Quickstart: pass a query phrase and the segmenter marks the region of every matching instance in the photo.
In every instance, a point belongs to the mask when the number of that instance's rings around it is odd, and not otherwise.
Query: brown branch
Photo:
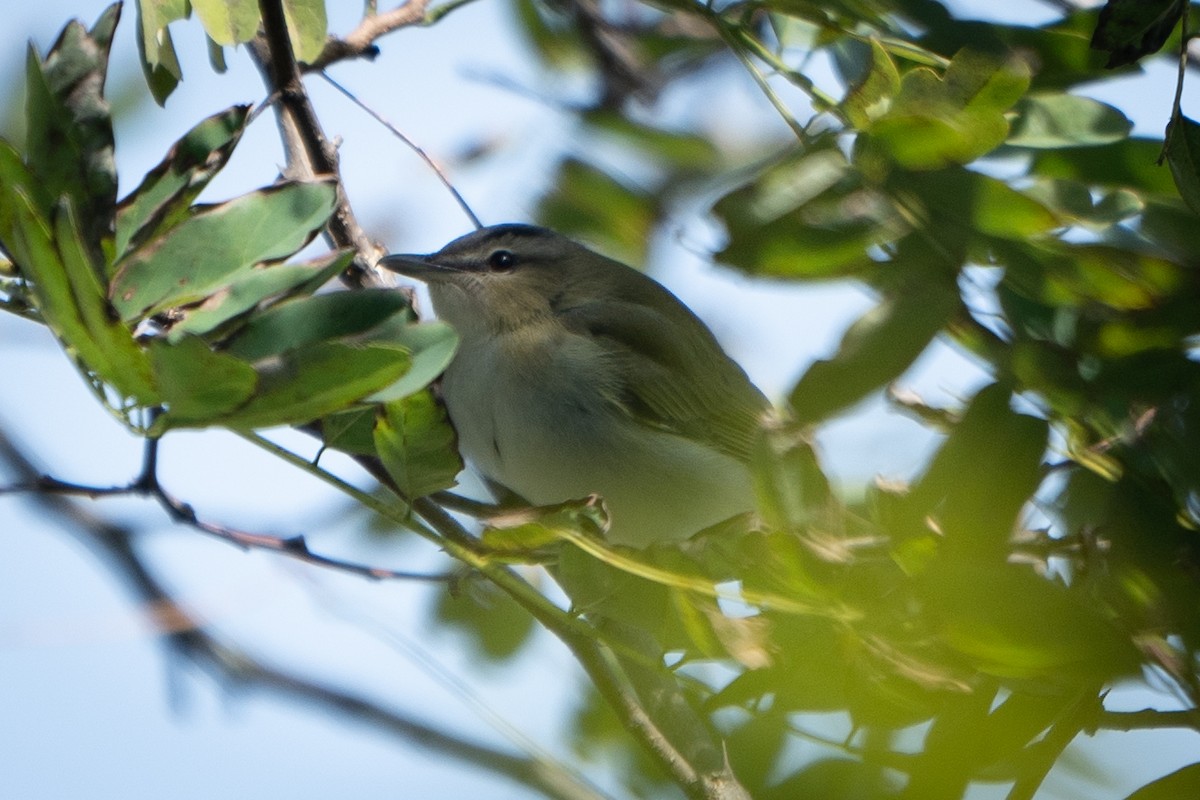
[[[132,531],[96,516],[70,500],[66,491],[32,493],[30,498],[59,521],[62,526],[111,563],[145,608],[151,610],[158,630],[164,632],[164,642],[176,652],[213,671],[216,677],[228,684],[270,691],[376,727],[410,744],[488,771],[551,797],[566,800],[603,800],[604,795],[574,774],[553,763],[503,751],[456,736],[383,706],[365,697],[290,673],[248,654],[212,633],[200,618],[176,601],[144,564],[134,545]],[[33,486],[42,480],[41,472],[28,456],[0,428],[0,460],[16,473],[18,480]],[[97,487],[78,487],[83,495]],[[100,489],[100,494],[118,494],[116,490]],[[61,484],[64,489],[77,485]]]
[[[300,180],[321,176],[334,176],[337,188],[337,205],[327,225],[327,236],[335,247],[352,247],[356,253],[353,263],[343,274],[343,280],[353,288],[381,284],[374,270],[374,263],[382,253],[382,248],[373,241],[357,221],[343,187],[336,149],[325,135],[304,87],[288,33],[281,0],[260,0],[259,4],[264,29],[249,45],[249,51],[274,96],[277,119],[286,151],[287,177]]]
[[[254,549],[275,552],[303,562],[375,580],[400,580],[434,582],[446,582],[456,579],[452,574],[426,574],[395,570],[340,559],[311,551],[303,535],[283,537],[246,531],[200,519],[191,506],[170,494],[159,484],[151,458],[147,458],[141,475],[131,483],[121,486],[96,486],[74,483],[36,472],[24,475],[21,482],[8,486],[0,486],[0,495],[24,493],[36,496],[76,496],[93,498],[120,496],[147,496],[158,502],[172,520],[243,549]],[[0,457],[13,464],[19,457],[19,452],[4,433],[0,430]],[[156,446],[148,445],[148,453],[156,453]]]
[[[380,52],[375,44],[377,39],[398,29],[424,22],[429,0],[410,0],[406,4],[388,12],[366,15],[353,31],[341,38],[331,38],[313,62],[302,66],[303,72],[318,71],[338,61],[362,58],[373,60]]]
[[[1200,710],[1194,709],[1163,711],[1148,708],[1143,710],[1122,712],[1101,710],[1084,729],[1091,734],[1100,729],[1122,731],[1187,728],[1200,731]]]

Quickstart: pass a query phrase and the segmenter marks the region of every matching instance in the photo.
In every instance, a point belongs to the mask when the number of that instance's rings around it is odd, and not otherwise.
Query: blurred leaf
[[[1106,245],[1051,243],[1040,244],[1003,243],[995,246],[996,257],[1010,267],[1004,279],[1006,284],[1051,306],[1075,306],[1087,302],[1099,303],[1112,309],[1131,310],[1152,308],[1184,284],[1185,274],[1181,267],[1168,260]]]
[[[654,159],[655,163],[669,165],[674,168],[689,171],[698,171],[712,168],[718,164],[718,151],[706,137],[692,133],[669,131],[638,122],[608,109],[597,109],[586,112],[583,118],[588,125],[604,136]]]
[[[1180,113],[1172,121],[1168,129],[1166,155],[1170,170],[1180,194],[1193,211],[1200,215],[1200,125]]]
[[[329,216],[336,198],[332,181],[302,183],[286,183],[252,192],[218,205],[204,207],[162,235],[146,243],[117,262],[109,295],[125,320],[136,319],[170,307],[200,300],[260,262],[285,258],[304,246]]]
[[[952,168],[943,170],[913,173],[893,173],[889,178],[889,186],[909,208],[920,209],[921,218],[943,248],[953,251],[953,243],[958,239],[970,242],[976,233],[1023,242],[1050,232],[1062,224],[1053,212],[1033,198],[998,179],[965,169]]]
[[[1017,116],[1006,144],[1012,146],[1041,149],[1105,144],[1127,138],[1132,128],[1132,122],[1118,109],[1090,98],[1058,93],[1040,93],[1024,96],[1017,107]]]
[[[652,197],[639,190],[625,185],[597,167],[582,161],[570,158],[561,163],[551,191],[540,200],[536,216],[542,224],[566,235],[593,243],[599,249],[617,260],[631,264],[643,264],[657,211]]]
[[[896,236],[905,227],[892,207],[875,191],[865,186],[860,175],[851,167],[832,139],[827,139],[805,152],[775,165],[749,184],[731,192],[718,201],[712,210],[725,223],[729,241],[716,255],[717,260],[754,274],[800,279],[822,279],[852,275],[874,265],[868,250]]]
[[[1125,189],[1117,189],[1105,192],[1098,199],[1094,199],[1092,190],[1082,182],[1066,179],[1040,179],[1023,189],[1025,194],[1050,209],[1065,222],[1073,222],[1095,230],[1102,230],[1139,214],[1146,207],[1137,193]]]
[[[118,257],[126,252],[130,244],[139,245],[156,233],[160,233],[183,219],[192,202],[213,176],[226,164],[246,125],[251,107],[243,105],[232,107],[209,117],[199,123],[173,145],[162,162],[148,173],[137,188],[122,200],[117,210],[115,251]]]
[[[960,308],[957,287],[937,284],[933,279],[912,282],[885,297],[876,307],[857,320],[846,332],[834,357],[815,361],[794,386],[789,395],[789,402],[799,422],[812,423],[845,409],[862,399],[869,393],[896,379],[910,366]]]
[[[384,404],[379,408],[374,429],[374,442],[376,451],[403,498],[409,501],[454,486],[456,477],[464,466],[457,452],[455,432],[449,423],[444,409],[428,390]]]
[[[1100,146],[1057,149],[1035,153],[1031,173],[1051,178],[1073,179],[1089,186],[1105,186],[1128,189],[1175,198],[1179,195],[1169,171],[1158,166],[1157,162],[1162,150],[1162,140],[1142,138],[1131,138]]]
[[[324,47],[327,34],[327,25],[325,0],[284,0],[283,4],[286,23],[296,59],[305,63],[313,63]],[[257,12],[257,3],[251,0],[255,4]]]
[[[316,289],[345,269],[353,258],[353,251],[345,250],[326,254],[313,260],[297,263],[261,265],[235,275],[229,284],[218,289],[200,304],[183,309],[180,313],[180,319],[172,324],[168,334],[171,342],[190,334],[205,334],[270,298],[295,292],[301,293]]]
[[[216,43],[225,46],[230,46],[249,41],[255,34],[258,28],[260,19],[258,3],[254,0],[190,0],[190,5],[200,20],[208,36]]]
[[[160,340],[152,343],[149,350],[157,382],[161,389],[166,418],[161,424],[165,426],[193,425],[216,419],[237,409],[252,395],[257,385],[258,377],[253,367],[238,358],[214,351],[199,338],[188,336],[170,345]]]
[[[971,659],[981,671],[1000,677],[1046,681],[1049,685],[1098,684],[1113,681],[1135,670],[1140,658],[1132,642],[1104,617],[1100,609],[1056,582],[1037,576],[1026,567],[1007,564],[972,564],[959,561],[926,575],[922,586],[944,642]]]
[[[281,302],[255,315],[228,345],[229,352],[247,360],[256,360],[290,351],[313,343],[365,333],[393,315],[406,312],[409,308],[407,299],[401,292],[387,289],[367,289],[359,291],[333,292]]]
[[[1179,800],[1200,795],[1200,763],[1194,763],[1184,767],[1147,784],[1128,796],[1127,800]]]
[[[170,32],[167,26],[171,21],[187,18],[191,8],[188,0],[138,0],[136,4],[138,33],[137,42],[141,65],[149,88],[157,103],[162,106],[183,77]]]
[[[1024,61],[1016,58],[1004,60],[964,49],[956,55],[942,77],[928,68],[914,68],[903,76],[900,89],[887,113],[875,120],[867,131],[869,146],[882,150],[898,165],[913,170],[937,169],[951,165],[969,163],[1000,145],[1008,135],[1009,124],[1005,114],[1021,97],[1029,86],[1030,70]]]
[[[802,427],[797,424],[774,423],[763,425],[752,453],[752,462],[755,496],[758,510],[768,524],[779,529],[798,529],[810,523],[825,511],[831,497],[828,481],[821,469],[812,445]]]
[[[450,590],[439,594],[435,613],[437,621],[461,632],[473,645],[478,654],[489,660],[496,661],[511,658],[528,642],[536,629],[534,618],[510,597],[492,583],[478,580],[465,580],[451,586]]]
[[[108,7],[90,32],[75,20],[65,27],[43,61],[31,44],[27,60],[27,162],[46,194],[55,199],[65,193],[73,199],[77,216],[75,223],[89,248],[99,248],[100,241],[109,234],[116,199],[117,179],[113,153],[114,142],[109,105],[103,94],[111,39],[120,13],[119,3]]]
[[[870,43],[871,60],[869,68],[860,80],[851,87],[843,101],[842,106],[851,124],[860,129],[867,129],[874,120],[886,113],[894,96],[899,92],[901,85],[901,77],[890,55],[877,40],[872,39]]]
[[[1112,68],[1133,63],[1144,56],[1157,52],[1166,41],[1187,8],[1187,0],[1108,0],[1101,12],[1091,43],[1093,48],[1108,52],[1109,56],[1106,66]]]
[[[932,514],[944,535],[943,550],[1001,563],[1007,555],[1009,540],[1020,512],[1041,481],[1041,465],[1047,444],[1048,426],[1045,420],[1014,412],[1009,406],[1010,390],[1001,384],[992,384],[977,392],[961,419],[909,495],[908,500],[921,515]]]

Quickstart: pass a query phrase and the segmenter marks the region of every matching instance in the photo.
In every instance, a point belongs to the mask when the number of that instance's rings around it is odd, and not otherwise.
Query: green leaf
[[[114,318],[97,275],[98,267],[77,226],[67,198],[55,212],[53,225],[45,218],[44,197],[37,199],[40,187],[10,145],[0,140],[0,241],[26,280],[30,296],[41,317],[80,368],[111,384],[124,397],[131,397],[146,405],[157,399],[144,355],[134,342],[130,331]]]
[[[387,289],[367,289],[353,292],[335,292],[281,302],[255,315],[227,348],[229,352],[247,360],[256,360],[294,350],[313,343],[364,333],[395,314],[403,314],[409,310],[408,300],[401,292]]]
[[[300,62],[313,63],[320,54],[325,45],[327,33],[327,25],[325,0],[284,0],[283,5],[286,23],[295,56]]]
[[[333,252],[309,261],[297,263],[262,265],[238,274],[231,283],[217,290],[199,305],[184,309],[178,322],[173,323],[168,334],[171,342],[187,334],[205,334],[274,296],[315,290],[346,268],[355,255],[352,250]]]
[[[873,121],[883,115],[889,109],[893,97],[900,91],[901,77],[891,57],[878,40],[871,38],[870,43],[871,63],[863,78],[852,87],[842,102],[842,107],[849,120],[856,128],[867,129]]]
[[[751,183],[728,194],[716,203],[713,210],[727,226],[728,242],[715,256],[722,262],[754,274],[801,279],[822,279],[854,274],[875,264],[868,254],[870,248],[894,238],[904,230],[904,225],[889,202],[873,189],[865,186],[860,174],[851,167],[833,139],[823,139],[802,153],[775,165]]]
[[[26,145],[28,166],[41,183],[45,193],[54,199],[65,193],[72,197],[78,216],[77,223],[89,247],[97,248],[111,227],[117,187],[116,169],[113,154],[113,135],[109,105],[103,94],[112,34],[119,15],[120,5],[108,7],[92,31],[88,31],[77,21],[72,21],[63,30],[43,62],[31,44],[27,59],[27,124]]]
[[[156,402],[158,396],[145,352],[134,340],[130,329],[117,318],[108,302],[98,276],[100,269],[83,239],[69,201],[65,197],[55,217],[55,240],[62,259],[63,273],[70,286],[74,309],[64,309],[65,317],[73,320],[61,332],[64,344],[78,352],[86,367],[115,388],[124,396],[134,398],[143,406]],[[52,281],[58,280],[40,270],[43,278]],[[82,331],[74,327],[75,319],[82,323]]]
[[[756,440],[751,462],[756,505],[764,520],[775,529],[786,530],[801,529],[826,512],[831,496],[828,481],[821,468],[810,440],[800,425],[772,425],[763,427]]]
[[[1193,763],[1147,784],[1128,796],[1127,800],[1179,800],[1183,798],[1200,796],[1200,763]]]
[[[805,424],[819,421],[854,404],[871,392],[898,378],[916,359],[959,309],[959,296],[955,286],[940,285],[932,280],[914,282],[888,295],[874,308],[854,323],[843,336],[837,352],[831,359],[815,361],[791,390],[789,402],[798,421]]]
[[[1180,194],[1189,207],[1200,215],[1200,125],[1180,113],[1172,121],[1168,129],[1166,154],[1171,173]]]
[[[117,210],[115,250],[118,257],[125,254],[131,243],[136,246],[180,221],[198,194],[227,162],[241,136],[249,116],[250,106],[243,105],[232,107],[209,117],[195,126],[172,146],[160,164],[146,174],[139,186],[122,200]]]
[[[458,335],[450,325],[438,321],[416,324],[404,322],[398,314],[371,331],[368,338],[372,341],[390,343],[405,349],[412,358],[411,367],[400,379],[366,399],[370,402],[385,403],[405,397],[423,389],[443,373],[456,352],[459,341]]]
[[[539,201],[536,217],[542,224],[566,235],[592,242],[600,250],[625,263],[638,264],[644,261],[656,213],[652,196],[638,189],[624,184],[597,167],[570,157],[562,163],[552,183],[553,190]]]
[[[384,404],[379,408],[374,429],[374,439],[376,451],[401,495],[409,501],[453,486],[463,464],[457,452],[455,432],[449,423],[444,409],[433,397],[431,392],[426,391]]]
[[[397,380],[410,365],[405,353],[384,345],[356,345],[339,342],[320,342],[266,361],[255,366],[260,380],[256,392],[243,406],[214,422],[233,429],[254,429],[304,423],[346,408]]]
[[[1127,138],[1132,128],[1132,122],[1117,108],[1090,98],[1060,93],[1028,94],[1017,106],[1017,116],[1006,144],[1012,146],[1037,149],[1043,149],[1106,144]]]
[[[215,352],[201,339],[189,336],[170,344],[159,340],[152,342],[149,350],[157,382],[161,389],[165,413],[159,424],[169,427],[200,424],[217,419],[239,407],[251,397],[258,383],[258,375],[252,366],[230,355]]]
[[[190,0],[192,7],[209,37],[215,42],[226,47],[246,42],[253,38],[257,30],[260,18],[258,3],[254,0]]]
[[[1101,146],[1068,148],[1036,152],[1030,172],[1044,177],[1076,180],[1090,186],[1126,188],[1140,192],[1174,198],[1179,196],[1170,172],[1156,164],[1162,150],[1162,140],[1143,138],[1131,138]]]
[[[719,156],[718,151],[709,139],[700,135],[666,130],[641,123],[608,109],[588,110],[583,117],[588,126],[609,139],[652,158],[655,164],[664,164],[679,169],[695,171],[712,168],[717,165]]]
[[[868,130],[867,146],[883,152],[900,166],[915,170],[937,169],[954,164],[966,164],[999,146],[1009,134],[1009,124],[1005,114],[1029,87],[1030,69],[1023,60],[1012,58],[1005,61],[964,49],[956,55],[942,78],[928,68],[911,69],[902,79],[900,90],[887,113],[875,120]]]
[[[1092,47],[1110,53],[1106,67],[1111,68],[1134,63],[1143,56],[1157,52],[1166,41],[1188,7],[1186,0],[1108,0],[1101,12],[1091,43]]]
[[[1169,260],[1107,245],[1051,243],[996,243],[995,256],[1009,267],[1005,285],[1051,306],[1070,307],[1092,302],[1113,309],[1126,311],[1154,308],[1182,286],[1185,279],[1185,270]]]
[[[331,213],[336,197],[332,181],[286,183],[256,191],[215,206],[203,208],[161,236],[151,240],[117,262],[110,292],[113,302],[125,320],[134,320],[170,307],[200,300],[215,290],[233,281],[236,275],[262,261],[282,259],[306,244]]]
[[[932,515],[944,537],[943,553],[960,554],[1001,563],[1008,554],[1009,540],[1020,513],[1042,480],[1042,463],[1047,445],[1048,425],[1045,420],[1014,412],[1009,405],[1011,391],[1001,384],[992,384],[978,392],[955,427],[907,498],[916,515]]]
[[[1110,682],[1135,671],[1140,657],[1130,640],[1103,617],[1100,608],[1058,583],[1036,575],[1028,568],[1004,563],[974,564],[955,562],[936,569],[922,580],[922,589],[942,641],[969,658],[980,671],[1004,678],[1033,679],[1046,682],[1050,686]]]
[[[435,612],[437,623],[458,631],[474,645],[473,650],[488,660],[497,661],[513,657],[530,638],[537,628],[534,617],[521,607],[507,594],[490,582],[479,580],[467,580],[455,584],[439,595]]]
[[[1039,179],[1023,190],[1026,195],[1050,209],[1067,223],[1075,223],[1091,229],[1100,231],[1136,216],[1144,210],[1145,204],[1136,192],[1125,189],[1118,189],[1105,192],[1096,200],[1093,196],[1093,191],[1084,183],[1067,179]]]
[[[889,188],[906,199],[908,207],[921,207],[923,222],[943,240],[957,236],[969,238],[978,233],[1000,238],[1023,241],[1043,235],[1063,224],[1052,211],[1036,200],[1002,181],[967,169],[952,168],[943,170],[911,173],[896,172],[889,176]]]
[[[139,0],[135,5],[137,12],[137,42],[140,61],[145,79],[156,102],[161,106],[175,89],[182,77],[181,69],[170,32],[167,26],[170,22],[185,18],[190,12],[189,0]]]

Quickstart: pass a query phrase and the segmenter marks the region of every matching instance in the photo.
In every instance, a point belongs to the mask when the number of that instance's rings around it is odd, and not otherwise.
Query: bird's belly
[[[490,363],[470,363],[470,355],[452,365],[444,380],[448,410],[458,431],[463,452],[485,476],[540,506],[596,494],[604,496],[613,517],[608,539],[616,543],[638,545],[681,538],[754,506],[747,469],[734,459],[698,443],[637,424],[606,402],[602,385],[587,386],[555,372],[552,360],[535,369],[513,369],[493,353]],[[463,375],[491,375],[486,385],[467,385]],[[568,366],[568,375],[581,374]]]

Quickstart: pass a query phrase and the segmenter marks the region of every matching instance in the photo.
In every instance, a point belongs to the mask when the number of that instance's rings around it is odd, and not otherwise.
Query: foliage
[[[1200,151],[1198,126],[1174,107],[1165,140],[1132,137],[1125,114],[1078,91],[1167,47],[1191,8],[1178,0],[1111,0],[1101,12],[1068,9],[1044,26],[998,25],[963,19],[932,1],[697,3],[669,0],[613,20],[592,3],[514,1],[514,14],[546,70],[592,70],[598,101],[576,115],[581,137],[647,166],[631,180],[582,150],[565,156],[539,211],[542,221],[634,261],[676,206],[717,184],[726,188],[710,209],[728,236],[714,259],[753,277],[792,281],[856,280],[879,297],[828,359],[815,363],[796,381],[784,416],[763,428],[753,464],[761,511],[702,532],[684,543],[628,552],[592,535],[603,519],[590,504],[568,504],[532,516],[492,518],[481,539],[502,560],[549,560],[600,638],[622,657],[643,699],[667,687],[684,699],[657,719],[686,753],[720,740],[736,777],[754,797],[959,798],[978,781],[1010,783],[1009,798],[1031,797],[1074,738],[1113,722],[1103,703],[1112,685],[1151,673],[1195,707],[1200,701],[1200,538],[1200,371],[1195,358]],[[47,325],[97,394],[126,425],[153,437],[177,427],[257,428],[318,422],[328,445],[379,459],[405,502],[450,486],[458,466],[451,430],[427,388],[454,351],[451,330],[418,321],[398,292],[313,293],[348,264],[348,252],[285,264],[327,221],[336,198],[330,181],[284,182],[211,206],[193,202],[236,145],[249,111],[238,106],[199,122],[129,196],[118,202],[112,135],[102,88],[117,6],[89,30],[72,22],[46,56],[30,53],[26,152],[0,143],[0,239],[14,266],[0,281],[2,306]],[[908,487],[873,485],[854,501],[833,492],[809,444],[813,430],[887,388],[937,339],[953,342],[986,366],[993,380],[957,409],[908,408],[946,427],[942,446]],[[647,121],[656,94],[713,64],[738,61],[776,101],[762,66],[807,94],[816,114],[802,123],[779,105],[795,137],[760,141],[749,152]],[[259,25],[257,3],[142,0],[138,8],[141,53],[150,88],[161,102],[181,75],[166,24],[195,11],[209,38],[221,47],[252,39]],[[511,656],[534,628],[490,583],[444,601],[442,619],[478,634],[478,646],[496,659]],[[578,746],[625,752],[631,790],[656,796],[664,779],[592,698],[579,713]],[[326,33],[321,2],[284,2],[298,57],[314,60]],[[1142,788],[1133,797],[1178,797],[1200,790],[1195,764]],[[797,51],[826,53],[840,76],[839,93],[818,87],[796,62]],[[818,714],[842,712],[853,733],[841,741],[819,734]],[[796,741],[816,739],[822,755],[796,759]]]

